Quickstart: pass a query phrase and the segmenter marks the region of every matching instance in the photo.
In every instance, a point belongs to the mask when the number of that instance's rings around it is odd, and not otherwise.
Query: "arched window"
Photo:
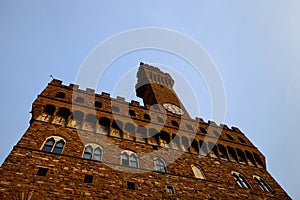
[[[205,179],[205,177],[202,171],[199,166],[195,165],[190,166],[192,167],[192,170],[196,178],[201,179]]]
[[[110,124],[110,120],[106,117],[101,117],[99,120],[98,124],[97,125],[96,132],[101,134],[108,135]]]
[[[243,151],[239,149],[235,149],[237,150],[238,159],[239,163],[246,164],[246,160],[245,155]]]
[[[253,177],[257,183],[258,183],[260,188],[262,188],[260,189],[267,192],[271,192],[273,191],[272,189],[267,183],[264,179],[256,175],[253,176]]]
[[[161,117],[157,117],[158,124],[159,123],[164,123],[164,121]]]
[[[181,149],[184,151],[188,151],[189,149],[189,145],[190,147],[189,142],[189,141],[187,137],[183,136],[181,138]]]
[[[54,153],[61,154],[62,151],[65,143],[63,140],[59,140],[55,145],[53,151]]]
[[[148,143],[152,145],[158,145],[158,131],[156,129],[150,128],[149,130],[149,134]]]
[[[229,156],[229,160],[233,162],[237,162],[237,158],[235,150],[231,147],[227,147],[228,152]]]
[[[101,161],[102,157],[102,149],[99,147],[97,147],[94,151],[94,160]]]
[[[46,106],[42,113],[37,119],[38,120],[42,121],[49,122],[51,118],[54,113],[56,108],[54,107],[56,106],[50,105],[49,104],[47,105]]]
[[[208,155],[208,151],[206,143],[201,140],[200,141],[200,150],[199,154],[202,156],[207,156]]]
[[[146,143],[147,137],[147,129],[145,127],[141,126],[137,126],[136,135],[136,141]]]
[[[129,167],[138,168],[138,159],[137,155],[133,152],[125,150],[121,154],[121,165]]]
[[[56,116],[55,116],[53,121],[52,123],[60,125],[65,125],[69,115],[70,115],[70,113],[69,109],[63,107],[59,108],[59,109]]]
[[[110,130],[110,136],[117,137],[121,137],[121,131],[123,128],[123,123],[121,121],[117,120],[115,120],[114,122],[113,120],[112,126]]]
[[[133,138],[135,135],[135,127],[134,125],[130,123],[126,123],[125,126],[123,134],[123,138],[126,139],[133,140]]]
[[[85,147],[84,151],[83,158],[88,159],[96,160],[97,161],[101,161],[102,159],[102,149],[99,145],[95,144],[89,144]]]
[[[166,167],[165,162],[164,160],[160,158],[157,158],[154,160],[155,168],[156,171],[166,173]]]
[[[258,167],[260,168],[264,168],[264,165],[261,159],[258,154],[254,153],[253,153],[255,161],[256,161]]]
[[[90,146],[86,146],[88,147],[85,147],[83,158],[89,159],[93,158],[92,157],[93,148]]]
[[[51,152],[59,154],[61,154],[63,150],[65,144],[65,140],[62,138],[58,136],[53,136],[49,138],[48,138],[44,144],[42,150],[43,151],[47,152]]]
[[[218,144],[219,154],[220,159],[224,160],[228,160],[228,156],[226,148],[222,145],[220,144]]]
[[[217,148],[215,144],[212,142],[208,142],[209,156],[213,158],[218,158],[219,157],[218,154]]]
[[[122,161],[122,165],[125,166],[129,166],[129,155],[125,152],[123,153],[122,153],[121,157]]]
[[[170,140],[170,136],[169,133],[165,132],[166,131],[161,131],[160,138],[160,146],[165,147],[169,147]]]
[[[172,134],[172,138],[171,145],[172,149],[174,149],[179,150],[180,146],[180,136],[175,134]]]
[[[249,151],[245,150],[246,157],[248,165],[251,166],[255,166],[255,162],[253,156]]]
[[[96,125],[97,119],[96,115],[92,114],[88,114],[86,117],[86,119],[84,123],[83,122],[83,126],[82,129],[84,130],[91,131],[95,131],[95,127]]]
[[[78,129],[80,127],[83,120],[84,115],[83,112],[79,111],[74,111],[71,118],[68,123],[68,127],[76,128]]]
[[[231,135],[226,133],[227,134],[225,134],[228,139],[234,141],[234,139]]]
[[[245,144],[246,143],[244,139],[240,137],[237,138],[239,139],[241,143]]]
[[[197,154],[199,154],[199,152],[198,141],[194,139],[191,144],[190,148],[190,152]]]
[[[247,180],[244,176],[237,172],[232,172],[232,175],[234,179],[238,185],[239,187],[244,188],[251,188],[251,187]]]
[[[44,145],[43,149],[42,150],[47,152],[51,152],[54,145],[55,141],[53,138],[49,138],[51,139],[48,139]]]

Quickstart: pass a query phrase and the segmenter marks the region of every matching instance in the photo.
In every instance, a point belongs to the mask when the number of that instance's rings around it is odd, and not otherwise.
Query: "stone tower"
[[[50,82],[33,103],[32,108],[32,117],[29,127],[23,136],[6,159],[0,169],[0,199],[9,199],[121,199],[208,199],[213,200],[230,199],[291,199],[266,170],[266,159],[261,153],[237,127],[230,128],[224,124],[218,125],[211,121],[205,122],[200,118],[192,119],[173,89],[174,81],[171,76],[150,65],[140,63],[137,77],[136,94],[143,99],[144,106],[135,101],[128,102],[122,97],[111,98],[107,93],[98,94],[92,89],[80,90],[78,85],[71,84],[67,86],[60,81],[55,79]]]

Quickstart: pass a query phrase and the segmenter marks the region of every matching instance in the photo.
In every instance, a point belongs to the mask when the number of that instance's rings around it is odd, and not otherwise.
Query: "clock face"
[[[170,112],[178,115],[182,115],[184,114],[183,110],[179,107],[173,104],[169,103],[164,103],[163,106],[166,110]]]

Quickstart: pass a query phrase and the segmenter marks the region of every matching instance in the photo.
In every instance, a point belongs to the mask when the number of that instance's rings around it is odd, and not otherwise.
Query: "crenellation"
[[[124,97],[111,98],[109,93],[103,92],[99,94],[89,88],[81,90],[78,85],[71,84],[67,86],[62,85],[62,81],[53,79],[32,104],[32,117],[29,127],[0,168],[0,199],[17,199],[21,196],[33,199],[161,199],[274,199],[291,199],[271,175],[266,171],[266,161],[264,156],[237,127],[230,128],[224,124],[218,125],[209,119],[206,123],[200,116],[193,119],[186,113],[176,112],[177,107],[187,112],[180,104],[180,100],[173,101],[175,91],[161,87],[156,84],[144,88],[139,92],[148,92],[152,95],[156,95],[158,107],[151,104],[142,105],[137,101],[126,102]],[[145,73],[157,73],[168,79],[156,79],[156,81],[171,86],[173,78],[167,73],[163,73],[159,68],[143,63],[139,64],[144,67],[139,69],[138,76],[151,76]],[[271,187],[270,191],[263,191],[261,185],[257,183],[256,177],[263,179]],[[168,110],[162,106],[164,102],[170,102],[176,105]],[[168,192],[167,188],[173,190],[174,194]],[[153,94],[148,91],[153,89]],[[234,178],[234,174],[240,175]],[[245,186],[246,182],[251,186]]]
[[[103,98],[107,99],[111,99],[110,94],[105,92],[102,92],[100,96]]]
[[[52,79],[50,83],[50,84],[54,85],[58,85],[58,86],[62,85],[62,81],[57,79]]]
[[[133,100],[132,99],[130,105],[137,107],[141,107],[139,108],[143,109],[145,108],[140,106],[140,102]]]
[[[128,102],[125,102],[125,97],[117,96],[117,98],[115,100],[119,102],[126,103]]]
[[[86,88],[86,93],[89,94],[95,95],[93,94],[95,94],[95,90],[90,88]]]

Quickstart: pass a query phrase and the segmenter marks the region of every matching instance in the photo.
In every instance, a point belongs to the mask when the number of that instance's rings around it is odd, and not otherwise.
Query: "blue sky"
[[[2,162],[29,126],[31,105],[36,97],[50,80],[50,74],[67,84],[75,82],[80,66],[92,50],[100,43],[114,35],[127,30],[146,27],[156,27],[172,29],[193,38],[205,49],[216,65],[223,81],[226,93],[226,112],[225,123],[230,126],[238,126],[266,157],[268,170],[293,199],[300,199],[300,194],[298,190],[300,156],[298,152],[300,123],[300,86],[299,82],[300,74],[300,24],[299,1],[249,0],[204,1],[200,0],[182,2],[173,0],[155,1],[83,1],[69,0],[61,1],[45,0],[41,1],[4,0],[0,2],[0,48],[1,90],[3,95],[1,99],[0,158]],[[104,91],[112,93],[114,82],[129,70],[135,70],[140,61],[167,66],[185,77],[196,92],[199,105],[199,115],[207,121],[211,118],[211,108],[210,97],[204,82],[190,70],[191,66],[180,58],[169,53],[156,50],[140,50],[122,56],[113,62],[97,88],[98,93]],[[188,99],[178,92],[180,97],[187,103]],[[180,91],[180,83],[175,87]]]

